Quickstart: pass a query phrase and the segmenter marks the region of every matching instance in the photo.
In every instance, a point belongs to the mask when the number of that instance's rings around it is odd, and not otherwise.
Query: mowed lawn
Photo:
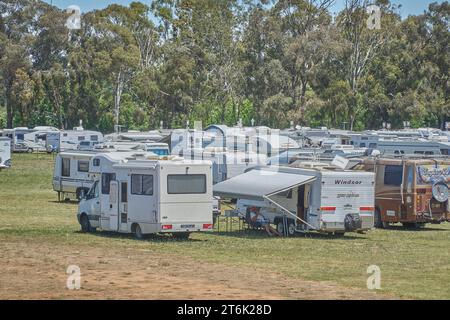
[[[207,234],[193,234],[190,241],[180,241],[168,240],[164,237],[152,237],[142,241],[134,240],[132,236],[125,235],[83,234],[79,232],[79,226],[76,220],[77,205],[73,203],[58,203],[56,193],[52,191],[53,155],[19,154],[13,156],[13,168],[0,172],[0,241],[5,245],[26,242],[30,242],[54,246],[86,247],[95,246],[102,247],[135,248],[186,256],[197,260],[199,264],[203,261],[250,268],[254,267],[267,273],[279,272],[289,277],[310,280],[331,282],[346,287],[366,288],[367,268],[371,265],[377,265],[381,270],[381,288],[380,293],[400,298],[437,299],[450,299],[450,224],[430,225],[419,231],[407,231],[398,226],[388,230],[373,230],[365,234],[348,234],[343,238],[333,238],[325,236],[314,235],[289,238],[269,238],[265,234],[254,232],[217,233]]]

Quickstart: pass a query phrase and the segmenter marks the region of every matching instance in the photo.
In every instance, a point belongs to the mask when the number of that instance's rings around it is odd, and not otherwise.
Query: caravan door
[[[109,204],[109,208],[108,212],[110,223],[110,230],[113,231],[118,231],[119,229],[119,182],[115,181],[111,181],[110,184]]]
[[[118,218],[119,222],[119,231],[127,232],[128,230],[128,182],[126,181],[121,181],[120,184],[120,192],[119,207],[119,211],[120,215]]]

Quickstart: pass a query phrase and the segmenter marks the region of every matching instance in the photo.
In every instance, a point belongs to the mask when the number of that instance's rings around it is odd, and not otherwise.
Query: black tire
[[[281,235],[284,235],[284,225],[282,220],[280,220],[277,222],[276,229]]]
[[[295,234],[295,223],[292,221],[288,221],[288,236],[294,236]]]
[[[384,229],[385,226],[383,222],[382,222],[380,209],[376,208],[374,216],[374,226],[375,228]]]
[[[425,223],[402,223],[403,227],[407,229],[413,230],[417,230],[422,229],[425,227]]]
[[[82,214],[80,218],[81,231],[87,233],[89,233],[93,231],[93,228],[92,228],[89,220],[87,215],[86,214]]]
[[[144,234],[143,234],[140,226],[138,225],[140,224],[136,224],[136,226],[134,228],[134,235],[136,239],[141,240],[144,238]]]
[[[190,236],[190,233],[188,232],[180,232],[178,233],[173,233],[172,236],[174,239],[183,240],[188,240]]]

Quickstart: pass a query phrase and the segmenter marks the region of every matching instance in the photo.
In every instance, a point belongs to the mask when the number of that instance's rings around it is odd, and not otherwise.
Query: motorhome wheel
[[[142,232],[141,227],[138,225],[140,224],[136,224],[135,228],[134,229],[134,234],[137,240],[138,239],[143,239],[144,236]]]
[[[289,220],[288,222],[287,233],[288,236],[293,236],[295,233],[295,225],[293,221]],[[284,235],[284,225],[282,220],[280,220],[277,224],[277,230],[280,234]]]
[[[377,228],[381,229],[384,228],[384,225],[381,218],[381,213],[379,209],[377,208],[376,207],[374,218],[374,227]]]
[[[81,231],[84,232],[91,232],[92,230],[88,217],[86,214],[82,214],[80,219]]]

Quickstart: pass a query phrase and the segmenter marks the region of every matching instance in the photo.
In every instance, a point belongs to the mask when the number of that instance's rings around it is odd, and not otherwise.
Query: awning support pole
[[[287,213],[293,217],[297,220],[297,219],[304,223],[306,225],[310,227],[315,230],[316,230],[316,228],[307,222],[303,220],[296,215],[291,212],[287,209],[282,206],[274,201],[268,197],[266,196],[264,196],[262,197],[272,203],[286,213]]]

